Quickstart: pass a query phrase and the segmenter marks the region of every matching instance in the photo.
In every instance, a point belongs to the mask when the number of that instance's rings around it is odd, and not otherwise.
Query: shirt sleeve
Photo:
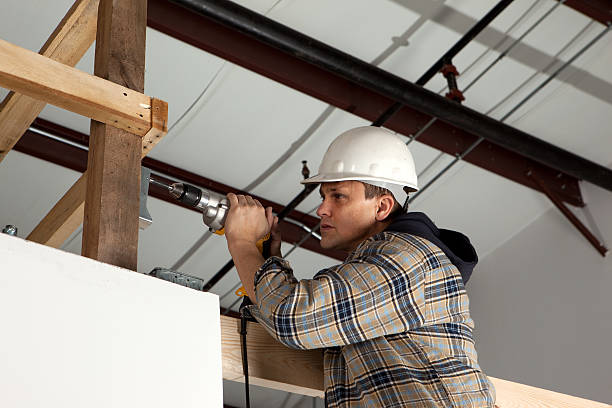
[[[403,332],[422,326],[425,321],[424,279],[422,271],[423,260],[408,251],[386,251],[373,248],[357,259],[320,271],[311,279],[297,281],[288,262],[278,257],[269,258],[255,275],[255,287],[258,307],[252,307],[251,312],[264,327],[282,343],[293,348],[308,349],[341,346],[351,344],[386,335]]]

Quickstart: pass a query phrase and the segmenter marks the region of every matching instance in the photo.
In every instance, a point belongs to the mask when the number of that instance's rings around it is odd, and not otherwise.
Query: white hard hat
[[[417,191],[417,177],[412,156],[407,146],[401,138],[382,128],[370,126],[365,126],[348,130],[340,135],[331,143],[322,160],[317,175],[301,181],[302,184],[344,181],[349,180],[359,181],[388,189],[392,192],[396,200],[401,204],[407,195],[402,188],[406,186],[410,192]]]

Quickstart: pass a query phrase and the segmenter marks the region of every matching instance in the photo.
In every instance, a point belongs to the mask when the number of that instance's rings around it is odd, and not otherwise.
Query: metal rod
[[[534,174],[529,174],[533,179],[541,188],[544,193],[562,213],[579,231],[604,258],[608,250],[606,246],[595,237],[587,227],[567,208],[559,197],[555,194]]]
[[[588,181],[612,192],[612,170],[588,160],[498,121],[474,110],[449,100],[408,81],[340,51],[227,0],[172,0],[173,3],[179,4],[197,14],[206,17],[288,54],[393,100],[400,102],[417,110],[435,117],[473,135],[479,135],[499,146],[571,176]]]
[[[467,32],[441,57],[416,81],[416,85],[423,86],[438,73],[444,64],[449,62],[468,44],[483,30],[507,7],[511,4],[513,0],[502,0],[480,20]],[[404,103],[398,101],[385,111],[372,125],[379,127],[389,120],[393,115],[401,109]]]
[[[570,65],[593,45],[599,41],[610,29],[612,25],[609,25],[603,30],[594,38],[586,45],[581,49],[571,58],[558,69],[530,93],[501,119],[502,122],[513,114],[517,110],[549,83],[561,72]]]
[[[462,90],[465,92],[469,89],[478,81],[492,68],[500,62],[503,58],[507,56],[510,51],[517,45],[534,29],[554,11],[558,7],[563,4],[567,0],[561,0],[558,2],[545,13],[533,24],[518,38],[514,41],[492,62]]]
[[[567,0],[561,0],[552,7],[523,33],[519,38],[514,41],[491,63],[470,82],[461,92],[465,93],[488,72],[496,65],[519,43],[535,28],[559,6]],[[437,117],[434,117],[412,137],[408,140],[407,145],[415,140],[437,121]],[[536,4],[534,3],[530,9]]]
[[[302,228],[304,230],[309,233],[317,239],[320,240],[321,236],[315,232],[314,231],[319,227],[320,223],[315,226],[315,227],[311,228],[300,222],[295,221],[287,218],[285,221],[298,226]]]
[[[45,131],[40,129],[33,125],[28,128],[28,130],[41,135],[49,138],[53,140],[58,141],[85,151],[88,151],[89,149],[87,146],[68,140]]]
[[[499,120],[503,122],[540,91],[574,61],[604,36],[610,29],[612,25],[609,25],[587,44],[578,51],[578,52],[531,92],[512,109]],[[453,161],[451,162],[422,188],[407,200],[411,203],[421,194],[443,175],[472,151],[486,138],[480,137],[462,153],[457,155]]]
[[[496,51],[506,40],[511,34],[514,30],[527,17],[539,3],[546,0],[535,0],[530,7],[523,12],[515,21],[504,33],[504,37],[493,46],[484,50],[481,54],[462,70],[462,74],[464,75],[468,72],[474,67],[488,54],[493,51]],[[448,88],[445,86],[436,93],[440,94]],[[465,89],[462,90],[465,92]]]
[[[298,242],[287,252],[284,257],[288,257],[292,252],[303,244],[310,236],[314,234],[314,231],[320,227],[321,223],[320,221],[316,226],[312,229]]]

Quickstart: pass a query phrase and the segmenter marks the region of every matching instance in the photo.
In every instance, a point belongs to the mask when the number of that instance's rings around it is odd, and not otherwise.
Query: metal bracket
[[[604,258],[609,250],[565,205],[561,199],[552,191],[548,187],[537,175],[530,171],[527,175],[533,179],[537,183],[541,190],[553,203],[562,213],[579,231]]]
[[[145,167],[141,167],[141,174],[140,197],[139,224],[139,229],[145,229],[152,224],[152,218],[147,208],[147,201],[148,195],[151,170]]]

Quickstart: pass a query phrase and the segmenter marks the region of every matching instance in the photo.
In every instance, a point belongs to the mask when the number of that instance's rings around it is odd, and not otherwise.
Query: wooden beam
[[[150,97],[128,87],[129,83],[122,85],[91,75],[0,39],[0,86],[4,87],[79,114],[141,136],[147,135],[157,118],[153,118],[151,109],[152,101]]]
[[[496,389],[497,397],[496,406],[500,408],[523,407],[551,407],[574,408],[612,408],[609,404],[594,401],[539,388],[490,377]]]
[[[249,322],[247,328],[247,350],[249,365],[249,380],[251,384],[299,394],[322,397],[323,393],[323,351],[319,349],[306,351],[294,350],[286,347],[274,340],[259,324]],[[223,364],[223,378],[228,380],[244,382],[244,378],[242,368],[241,347],[239,331],[240,327],[240,319],[221,315],[222,358]]]
[[[72,67],[79,61],[95,40],[97,20],[97,11],[99,0],[77,0],[70,9],[41,49],[39,54]],[[10,92],[0,105],[0,163],[43,109],[46,103],[22,94]]]
[[[139,103],[140,107],[122,106],[118,114],[128,116],[135,113],[143,119],[145,112],[150,116],[145,119],[151,128],[137,122],[126,128],[121,129],[92,117],[89,150],[83,228],[82,255],[104,262],[133,270],[137,270],[137,259],[139,220],[140,166],[143,144],[142,136],[148,135],[153,124],[151,114],[152,101],[138,101],[139,93],[144,91],[147,0],[101,0],[99,6],[94,73],[101,78],[119,84],[115,86],[128,89],[121,94],[108,94],[115,100],[130,99],[133,104]],[[146,128],[146,133],[134,134]]]
[[[50,211],[28,236],[28,240],[54,247],[58,249],[78,227],[83,222],[84,207],[87,179],[85,172],[77,181]]]
[[[306,395],[320,397],[324,396],[323,375],[323,350],[296,350],[287,348],[276,341],[258,323],[249,323],[247,331],[247,340],[250,383],[279,390]],[[496,404],[497,408],[530,407],[596,408],[612,408],[610,405],[495,378],[489,377],[496,389],[497,399]],[[223,379],[235,381],[243,381],[239,328],[240,320],[234,317],[221,316],[221,333],[223,364]]]

